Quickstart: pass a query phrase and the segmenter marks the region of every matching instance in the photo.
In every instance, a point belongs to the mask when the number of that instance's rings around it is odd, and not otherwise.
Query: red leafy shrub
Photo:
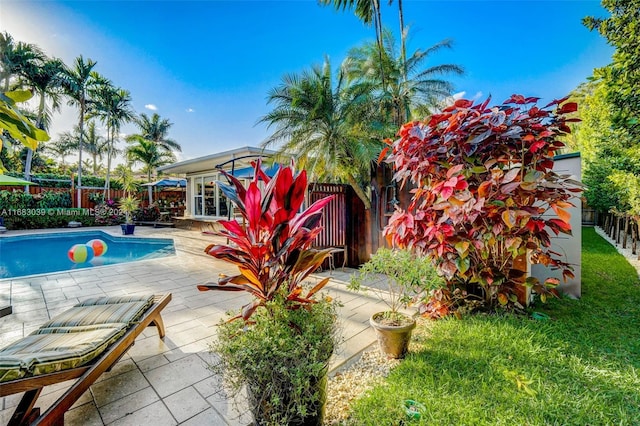
[[[311,297],[327,284],[329,277],[323,280],[303,296],[302,281],[317,269],[329,254],[331,249],[315,250],[310,247],[322,228],[320,224],[323,207],[332,200],[333,196],[322,198],[300,213],[308,185],[306,171],[302,171],[296,175],[293,166],[281,168],[271,179],[263,173],[259,160],[254,166],[254,179],[246,189],[238,179],[229,174],[222,172],[229,180],[230,185],[220,182],[216,183],[243,217],[243,225],[236,220],[220,221],[224,229],[212,234],[227,238],[230,244],[208,246],[204,251],[214,257],[236,265],[239,273],[233,276],[221,277],[218,281],[199,285],[199,290],[246,291],[256,297],[253,302],[243,307],[241,315],[232,319],[243,318],[246,322],[259,306],[264,306],[284,292],[287,308],[295,309],[315,302]]]
[[[451,295],[456,288],[480,296],[488,306],[521,307],[517,300],[516,287],[520,283],[530,286],[543,298],[560,282],[552,277],[541,283],[533,277],[526,278],[516,263],[525,255],[530,261],[561,270],[564,278],[572,277],[572,267],[550,249],[550,234],[571,234],[569,207],[572,193],[581,191],[580,183],[552,171],[554,154],[565,145],[557,138],[570,132],[565,115],[578,109],[575,103],[562,103],[567,99],[557,100],[542,108],[536,106],[537,99],[514,95],[503,104],[492,108],[487,107],[489,100],[475,106],[471,101],[462,100],[421,122],[417,121],[405,124],[399,131],[399,138],[390,145],[392,150],[387,159],[395,168],[394,179],[404,185],[409,181],[414,185],[411,202],[407,210],[396,210],[385,230],[388,239],[396,246],[407,247],[430,257],[447,280]]]

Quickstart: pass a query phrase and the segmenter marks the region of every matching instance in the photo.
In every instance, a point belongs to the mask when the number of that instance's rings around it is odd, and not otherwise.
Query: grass
[[[583,230],[582,272],[582,296],[580,300],[563,299],[532,307],[550,316],[551,320],[545,321],[518,317],[479,315],[428,323],[417,329],[414,338],[417,346],[386,380],[354,403],[351,423],[358,425],[610,425],[639,425],[640,421],[640,283],[635,269],[590,227]],[[421,402],[426,408],[419,420],[408,419],[402,404],[409,399]]]

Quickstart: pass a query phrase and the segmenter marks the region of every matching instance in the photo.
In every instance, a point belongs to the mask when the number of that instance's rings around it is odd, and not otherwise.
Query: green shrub
[[[20,191],[12,191],[2,190],[0,193],[0,216],[4,216],[12,214],[7,212],[1,213],[4,211],[9,211],[13,209],[35,208],[35,203],[31,194]]]
[[[4,217],[5,226],[10,230],[25,229],[41,229],[67,227],[70,221],[80,222],[84,226],[92,226],[96,225],[95,218],[89,209],[69,208],[15,208],[10,210],[6,209],[0,210],[0,214]]]
[[[32,175],[32,180],[44,187],[59,188],[71,188],[71,176],[66,174],[46,173],[36,173]],[[82,186],[98,187],[103,188],[105,184],[105,178],[97,176],[87,175],[83,174],[82,181]],[[122,189],[121,183],[117,180],[111,179],[111,189]],[[9,172],[6,174],[18,178],[22,178],[25,176],[21,173],[15,172]],[[74,175],[74,185],[77,185],[77,175]]]
[[[97,205],[94,209],[94,217],[96,225],[107,225],[105,226],[115,225],[123,223],[125,219],[123,213],[119,208],[119,203],[113,200],[108,200]]]
[[[72,200],[70,192],[59,192],[47,191],[39,195],[41,197],[34,197],[36,200],[35,204],[37,208],[41,208],[45,209],[50,208],[67,208],[72,207]]]
[[[296,420],[320,415],[316,402],[324,400],[324,382],[330,358],[337,344],[336,303],[323,300],[309,306],[294,310],[285,308],[285,293],[281,291],[274,301],[267,302],[266,306],[256,311],[250,319],[256,323],[249,325],[242,321],[222,322],[218,330],[218,338],[211,346],[211,350],[219,356],[219,363],[210,367],[213,371],[224,376],[226,386],[234,395],[247,385],[251,408],[261,424],[276,425],[291,424]],[[260,396],[262,402],[252,401],[251,395]]]

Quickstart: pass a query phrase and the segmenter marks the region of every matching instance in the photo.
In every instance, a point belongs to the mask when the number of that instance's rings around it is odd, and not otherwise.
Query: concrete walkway
[[[136,236],[174,238],[176,255],[165,258],[15,279],[0,280],[0,293],[5,300],[9,296],[15,313],[0,319],[0,347],[26,335],[57,314],[89,296],[172,293],[172,300],[163,313],[166,330],[165,340],[158,339],[155,327],[148,328],[137,340],[135,344],[110,372],[102,375],[65,416],[65,424],[72,425],[246,425],[251,420],[241,400],[228,401],[220,382],[206,366],[214,361],[207,347],[216,335],[216,325],[228,310],[238,310],[249,299],[244,293],[226,292],[199,292],[195,285],[216,279],[219,273],[233,274],[235,268],[204,254],[203,249],[215,239],[197,232],[170,228],[153,228],[137,226]],[[326,291],[344,305],[339,309],[344,341],[330,363],[333,371],[358,356],[360,352],[375,342],[375,336],[368,324],[369,315],[386,308],[374,295],[350,292],[345,287],[353,270],[337,270],[312,276],[315,282],[328,273],[332,278]],[[38,404],[43,410],[64,392],[69,383],[45,388]],[[21,394],[0,398],[0,422],[6,425]],[[119,226],[105,229],[116,236],[120,234]],[[47,253],[23,253],[36,259]],[[6,236],[17,235],[18,231],[11,231]]]

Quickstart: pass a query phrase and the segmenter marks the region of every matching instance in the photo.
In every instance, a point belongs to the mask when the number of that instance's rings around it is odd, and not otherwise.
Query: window
[[[193,215],[198,216],[227,217],[229,210],[229,204],[227,199],[215,183],[219,179],[219,175],[205,175],[193,178],[193,186],[194,190],[193,195]]]

